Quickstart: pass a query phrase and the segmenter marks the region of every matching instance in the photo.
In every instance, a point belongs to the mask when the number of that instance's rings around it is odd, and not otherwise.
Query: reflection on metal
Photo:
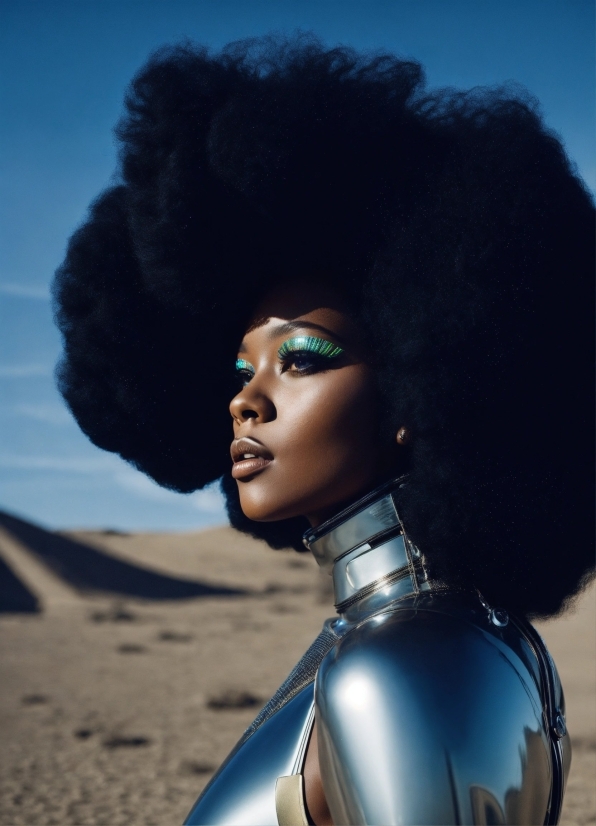
[[[336,593],[336,598],[338,602],[349,597],[370,583],[397,569],[407,569],[408,564],[403,535],[398,535],[373,549],[367,544],[364,551],[358,549],[342,558],[334,567],[334,580],[336,570],[342,569],[343,576],[337,586],[346,588],[343,593]]]
[[[505,816],[499,803],[493,794],[489,790],[477,785],[473,785],[470,789],[470,794],[473,816],[473,823],[479,826],[504,826],[506,823]],[[532,821],[528,820],[523,822],[531,823]]]
[[[509,620],[508,614],[505,610],[501,609],[492,609],[490,612],[490,617],[491,621],[495,626],[500,627],[504,627],[508,624]]]
[[[304,753],[304,741],[312,725],[313,687],[311,683],[268,720],[247,740],[232,752],[198,799],[184,824],[236,824],[240,826],[278,826],[275,791],[278,777],[293,774],[300,752]]]
[[[556,712],[555,723],[552,730],[554,735],[557,739],[561,739],[567,734],[567,730],[565,718],[559,708]]]
[[[419,549],[414,545],[406,534],[395,504],[394,493],[404,482],[404,477],[382,486],[327,522],[305,534],[304,543],[312,552],[319,565],[333,576],[336,609],[343,615],[352,607],[379,590],[384,590],[394,583],[404,582],[395,592],[400,596],[428,589],[427,576]]]
[[[530,624],[517,621],[516,624],[532,649],[539,669],[543,712],[550,748],[552,776],[551,791],[547,816],[545,820],[546,825],[558,823],[562,807],[563,797],[571,759],[571,749],[565,721],[565,701],[558,673],[551,657],[540,635]]]
[[[337,559],[347,552],[388,531],[398,529],[400,524],[391,493],[402,480],[397,480],[374,491],[352,506],[326,522],[317,529],[305,533],[304,542],[312,552],[319,565],[329,572]]]
[[[323,660],[318,672],[315,694],[320,763],[323,783],[334,822],[344,824],[449,823],[544,824],[548,814],[553,774],[549,733],[544,724],[543,701],[531,650],[516,625],[494,626],[477,600],[430,593],[405,598],[390,610],[374,615],[349,630]]]
[[[545,783],[543,778],[548,777],[550,768],[548,758],[545,752],[542,738],[535,732],[528,729],[525,732],[525,746],[522,764],[522,781],[519,789],[511,789],[505,796],[505,823],[544,823],[545,814],[535,805],[536,801],[524,791],[529,788],[536,788]]]
[[[521,792],[525,788],[541,784],[541,773],[547,768],[544,764],[544,754],[542,742],[534,732],[527,731],[525,757],[523,764],[521,789],[510,789],[505,796],[504,810],[493,792],[486,788],[476,785],[471,786],[470,791],[474,823],[489,826],[493,824],[527,824],[542,823],[544,815],[542,811],[533,809],[534,800]]]
[[[414,585],[410,576],[394,578],[390,575],[384,580],[373,583],[373,588],[369,591],[365,590],[358,595],[358,599],[338,606],[338,611],[341,607],[341,616],[334,626],[334,630],[338,633],[345,633],[352,625],[361,621],[373,614],[386,609],[390,605],[398,600],[401,600],[416,593],[429,590],[428,584],[424,582]]]
[[[556,669],[540,637],[530,625],[488,604],[480,594],[446,591],[427,580],[423,557],[403,529],[391,494],[397,482],[381,488],[304,538],[323,567],[333,574],[340,617],[326,623],[336,640],[320,649],[316,681],[294,695],[290,691],[277,711],[249,730],[195,804],[187,824],[285,824],[306,822],[301,773],[313,716],[316,712],[321,777],[333,820],[338,824],[557,824],[571,758],[563,695]]]

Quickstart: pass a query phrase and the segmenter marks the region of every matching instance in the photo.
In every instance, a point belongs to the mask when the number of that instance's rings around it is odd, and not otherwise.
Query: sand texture
[[[328,583],[308,555],[273,551],[226,528],[191,534],[121,534],[85,531],[58,536],[28,528],[8,517],[0,520],[0,560],[4,560],[4,597],[15,604],[0,616],[1,675],[0,824],[128,824],[178,825],[221,760],[317,634],[325,618],[333,614]],[[574,744],[573,765],[562,822],[568,825],[596,823],[596,592],[592,587],[570,616],[540,626],[559,668],[567,695],[568,721]],[[108,591],[110,578],[118,583],[115,594]]]

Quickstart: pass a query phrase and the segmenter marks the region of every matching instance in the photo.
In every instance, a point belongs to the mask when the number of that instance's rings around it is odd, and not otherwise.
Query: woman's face
[[[367,361],[360,329],[347,313],[340,298],[333,290],[307,282],[270,293],[258,308],[238,352],[237,371],[241,388],[230,404],[234,430],[232,474],[237,481],[242,509],[248,518],[258,521],[272,521],[303,515],[315,526],[381,481],[396,463],[398,446],[381,444],[378,434],[378,401],[372,371]]]

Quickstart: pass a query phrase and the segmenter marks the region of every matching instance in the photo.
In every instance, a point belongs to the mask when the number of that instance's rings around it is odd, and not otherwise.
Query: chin
[[[289,503],[277,503],[253,501],[252,497],[248,500],[241,495],[240,498],[240,505],[245,516],[252,521],[261,522],[272,522],[279,521],[302,515]]]
[[[300,517],[308,518],[316,515],[316,521],[320,521],[318,517],[325,519],[354,499],[366,493],[378,483],[374,474],[363,474],[362,477],[351,478],[347,472],[321,475],[316,486],[312,485],[313,478],[310,479],[311,485],[301,490],[297,489],[294,475],[292,484],[287,484],[281,479],[264,478],[267,471],[245,481],[238,481],[239,494],[241,509],[247,518],[256,522],[273,522]]]
[[[258,477],[248,481],[238,483],[241,508],[245,516],[252,521],[261,522],[274,522],[301,516],[308,512],[305,506],[306,500],[311,501],[313,497],[312,492],[308,492],[306,497],[297,495],[294,485],[285,497],[280,485],[273,486],[258,484]]]

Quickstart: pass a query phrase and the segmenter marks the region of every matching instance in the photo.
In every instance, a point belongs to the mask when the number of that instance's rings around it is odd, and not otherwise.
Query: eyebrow
[[[275,327],[269,332],[268,337],[271,340],[280,336],[290,334],[299,330],[310,330],[318,332],[335,339],[341,344],[345,344],[345,340],[335,332],[325,327],[314,322],[296,320],[284,323]],[[248,352],[244,340],[240,345],[238,352],[240,354]]]
[[[283,335],[286,335],[301,329],[306,329],[315,331],[331,337],[344,344],[344,340],[336,332],[314,322],[302,321],[292,321],[279,325],[271,330],[268,335],[269,339],[273,339]]]

